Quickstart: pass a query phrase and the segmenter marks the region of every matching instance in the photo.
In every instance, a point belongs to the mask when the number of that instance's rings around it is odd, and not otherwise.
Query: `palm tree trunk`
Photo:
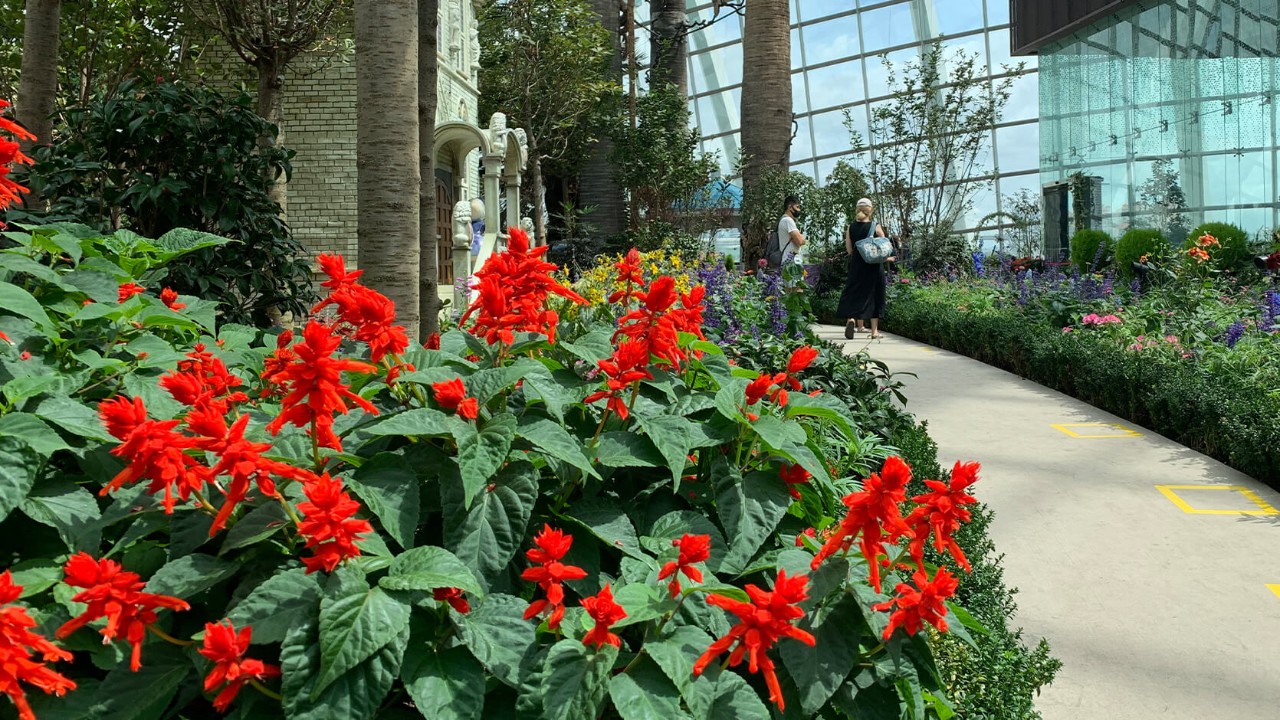
[[[743,44],[744,80],[741,101],[741,144],[744,194],[754,191],[764,171],[770,167],[788,171],[793,119],[790,74],[790,29],[788,0],[754,0],[746,5]],[[749,228],[743,242],[746,262],[753,264],[765,254],[768,226],[759,222]]]
[[[420,255],[419,262],[420,324],[419,337],[424,339],[439,330],[440,300],[438,286],[438,268],[436,211],[434,130],[436,118],[438,65],[437,33],[439,0],[418,0],[418,120],[420,177],[419,210]]]
[[[259,140],[259,146],[283,145],[284,139],[283,112],[284,88],[284,66],[271,58],[262,57],[257,64],[258,77],[257,82],[257,114],[277,128],[274,139],[265,133]],[[269,190],[270,197],[279,205],[281,219],[287,218],[287,178],[282,174],[269,178],[272,184]]]
[[[420,236],[419,196],[421,183],[418,126],[418,10],[416,0],[355,0],[355,30],[357,77],[357,181],[358,256],[365,283],[390,298],[395,304],[399,321],[413,337],[418,334],[420,306],[419,272]]]
[[[34,145],[51,143],[58,75],[61,0],[27,0],[25,9],[24,32],[18,96],[15,109],[17,119],[25,128],[36,136],[36,140],[23,142],[23,151],[30,155]],[[43,203],[33,190],[25,199],[27,207],[40,207]]]
[[[659,87],[665,84],[675,85],[681,97],[687,97],[687,53],[685,4],[683,0],[658,0],[654,5],[651,37],[649,87]]]
[[[603,136],[592,146],[592,153],[579,175],[578,202],[579,207],[595,207],[594,211],[585,220],[604,237],[613,237],[621,234],[626,228],[626,202],[623,191],[615,178],[610,157],[614,150],[614,143],[609,137]],[[610,65],[610,79],[621,82],[622,76],[621,14],[622,6],[620,0],[592,0],[592,6],[612,40],[613,54]]]

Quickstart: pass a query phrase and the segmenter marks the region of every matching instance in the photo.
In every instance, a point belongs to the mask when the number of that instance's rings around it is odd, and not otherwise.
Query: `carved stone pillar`
[[[454,307],[460,314],[470,302],[470,293],[466,286],[471,274],[470,248],[472,235],[470,222],[471,206],[469,201],[461,200],[454,204],[452,220],[453,230],[452,262],[455,282],[454,293]]]
[[[509,166],[505,168],[504,179],[506,199],[506,224],[508,228],[520,226],[521,168],[513,168]],[[531,237],[531,245],[538,245],[537,239]]]
[[[497,233],[500,228],[500,208],[501,204],[500,185],[503,167],[503,157],[487,156],[483,158],[484,173],[483,184],[483,198],[485,206],[485,233]]]

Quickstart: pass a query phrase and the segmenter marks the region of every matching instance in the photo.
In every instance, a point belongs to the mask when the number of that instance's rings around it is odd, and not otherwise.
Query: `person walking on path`
[[[779,242],[783,246],[781,266],[785,267],[788,263],[803,264],[803,248],[807,241],[805,237],[798,228],[798,221],[802,212],[802,205],[800,199],[794,195],[788,195],[784,201],[783,213],[779,221],[777,231]]]
[[[886,292],[883,265],[866,262],[857,251],[855,245],[858,241],[872,236],[887,237],[883,227],[873,221],[874,207],[870,199],[862,198],[857,201],[854,222],[845,229],[844,243],[849,257],[847,278],[838,307],[838,315],[847,319],[844,338],[852,340],[856,332],[864,329],[864,323],[869,321],[872,340],[880,338],[879,319],[884,313]],[[886,261],[893,262],[896,257],[889,257]]]

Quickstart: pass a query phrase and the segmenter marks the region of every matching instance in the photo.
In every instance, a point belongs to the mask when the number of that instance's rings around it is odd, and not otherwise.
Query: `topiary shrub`
[[[1128,231],[1118,241],[1115,252],[1115,262],[1118,273],[1123,277],[1132,277],[1134,273],[1133,263],[1140,261],[1142,257],[1147,256],[1155,260],[1168,255],[1170,248],[1170,241],[1161,231],[1154,229],[1136,228]]]
[[[1249,241],[1248,233],[1234,224],[1215,222],[1207,222],[1193,229],[1184,242],[1184,248],[1190,248],[1197,245],[1201,237],[1207,234],[1212,236],[1220,243],[1217,248],[1207,248],[1214,266],[1219,270],[1229,272],[1237,272],[1250,264]]]
[[[1072,264],[1083,273],[1101,270],[1111,264],[1114,255],[1115,245],[1113,238],[1106,232],[1094,229],[1084,229],[1076,232],[1070,242]]]

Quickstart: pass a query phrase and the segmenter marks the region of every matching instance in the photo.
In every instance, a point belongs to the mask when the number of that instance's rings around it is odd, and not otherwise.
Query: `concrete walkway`
[[[1037,703],[1046,720],[1259,720],[1280,718],[1280,513],[1280,494],[1240,473],[1158,435],[1061,394],[976,361],[891,335],[871,343],[865,334],[845,346],[850,353],[865,347],[893,371],[918,375],[904,378],[909,410],[928,423],[944,467],[959,459],[980,461],[983,469],[976,494],[996,512],[991,534],[1004,559],[1006,583],[1018,588],[1019,623],[1030,643],[1043,635],[1064,665],[1053,685],[1043,691]],[[843,343],[842,328],[821,327],[820,336]]]

